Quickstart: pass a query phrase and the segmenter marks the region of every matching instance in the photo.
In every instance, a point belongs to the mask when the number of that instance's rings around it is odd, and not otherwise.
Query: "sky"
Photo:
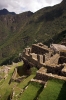
[[[63,0],[0,0],[0,10],[6,8],[8,11],[17,13],[18,14],[26,11],[30,11],[35,12],[40,9],[48,6],[52,6],[57,4],[61,2]]]

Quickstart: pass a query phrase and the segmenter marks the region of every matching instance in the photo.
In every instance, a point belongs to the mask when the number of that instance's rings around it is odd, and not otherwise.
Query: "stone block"
[[[62,56],[66,57],[66,51],[61,51],[60,54],[60,56]]]
[[[43,60],[43,55],[39,55],[38,53],[37,58],[39,63],[43,63],[44,61],[43,62],[44,58]]]

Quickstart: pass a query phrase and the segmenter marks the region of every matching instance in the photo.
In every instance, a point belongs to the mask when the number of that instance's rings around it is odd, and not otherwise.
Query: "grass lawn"
[[[34,100],[37,94],[40,89],[41,87],[42,89],[42,85],[38,84],[40,83],[36,83],[32,82],[34,83],[31,82],[28,86],[28,87],[23,93],[18,100]]]
[[[38,98],[38,100],[66,100],[66,82],[58,80],[49,80],[47,84],[46,88],[44,88],[44,89],[41,93]]]

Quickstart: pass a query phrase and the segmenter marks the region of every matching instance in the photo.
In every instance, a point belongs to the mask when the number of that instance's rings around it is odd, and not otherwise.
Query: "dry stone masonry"
[[[54,78],[64,80],[66,80],[66,47],[65,45],[57,44],[52,44],[51,43],[50,48],[47,48],[49,47],[41,43],[37,43],[39,44],[33,44],[31,48],[25,48],[25,50],[23,52],[22,58],[24,62],[27,66],[29,65],[30,67],[34,66],[38,68],[39,69],[36,74],[35,80],[47,81],[49,79]],[[34,79],[33,80],[34,82]]]

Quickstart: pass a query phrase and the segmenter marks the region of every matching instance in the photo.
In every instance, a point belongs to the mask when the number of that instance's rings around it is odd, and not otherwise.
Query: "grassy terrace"
[[[35,75],[30,75],[30,76],[23,80],[21,83],[17,84],[15,88],[14,89],[15,93],[14,100],[19,97],[18,96],[20,97],[19,95],[22,89],[23,89],[27,86],[29,82]],[[16,95],[18,95],[17,98]],[[12,84],[13,86],[13,83]]]
[[[38,100],[66,100],[66,82],[58,80],[49,80],[47,84],[47,86],[41,93],[38,98]]]
[[[13,100],[66,100],[66,82],[64,81],[57,80],[53,79],[52,80],[48,80],[47,85],[44,89],[44,86],[38,83],[34,82],[30,82],[30,81],[34,76],[35,78],[35,76],[37,69],[34,67],[30,69],[30,75],[26,75],[26,76],[27,77],[22,80],[21,81],[20,83],[16,82],[11,82],[11,84],[9,84],[9,82],[10,80],[15,67],[19,66],[17,67],[19,67],[19,71],[18,76],[21,75],[21,71],[22,69],[23,74],[22,72],[22,75],[25,75],[25,73],[23,71],[27,72],[25,70],[25,68],[24,70],[22,65],[24,64],[21,62],[17,63],[12,65],[10,70],[6,79],[4,79],[0,80],[0,100],[9,100],[8,98],[10,94],[10,97],[13,92],[15,93],[15,94],[12,99]],[[23,89],[23,93],[22,91]]]
[[[22,89],[24,89],[29,84],[30,80],[35,77],[35,74],[36,74],[36,70],[38,70],[35,67],[31,68],[31,75],[28,76],[28,77],[21,81],[19,84],[17,84],[17,86],[14,88],[14,91],[15,91],[15,95],[13,99],[15,100],[15,99],[18,99],[18,97],[20,97],[20,93]],[[13,85],[13,82],[10,84]],[[23,74],[26,74],[23,72]],[[16,97],[17,94],[17,97]],[[20,66],[21,67],[21,66]],[[21,69],[21,68],[20,68]],[[23,70],[22,70],[23,71]]]
[[[20,62],[17,64],[15,64],[11,66],[11,70],[9,71],[8,76],[6,79],[2,79],[0,82],[0,93],[1,97],[0,100],[7,100],[9,95],[10,95],[10,94],[12,90],[12,85],[9,85],[9,82],[10,80],[15,67],[18,66],[20,66],[24,63]],[[15,83],[14,84],[15,86]]]
[[[9,73],[9,74],[6,80],[2,79],[2,81],[0,83],[1,83],[0,88],[0,93],[1,97],[0,100],[7,100],[8,96],[9,95],[11,91],[11,87],[9,85],[9,81],[12,75],[13,71],[15,67],[16,66],[13,66]]]
[[[33,81],[33,83],[31,82],[28,86],[26,90],[25,90],[18,100],[34,100],[35,99],[38,92],[43,86],[42,85],[38,83],[34,83]]]

